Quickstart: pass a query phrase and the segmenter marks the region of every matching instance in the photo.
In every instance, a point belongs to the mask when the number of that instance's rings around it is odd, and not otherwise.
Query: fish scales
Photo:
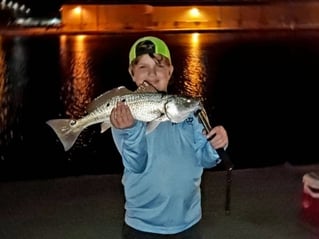
[[[89,117],[83,120],[95,121],[93,124],[101,122],[108,119],[110,116],[112,109],[116,106],[117,102],[121,101],[126,103],[129,107],[131,111],[134,118],[138,120],[145,121],[149,121],[153,120],[162,115],[162,113],[169,98],[157,93],[142,93],[144,94],[138,93],[140,94],[131,94],[122,96],[118,96],[114,97],[109,101],[106,102],[102,105],[94,110]]]

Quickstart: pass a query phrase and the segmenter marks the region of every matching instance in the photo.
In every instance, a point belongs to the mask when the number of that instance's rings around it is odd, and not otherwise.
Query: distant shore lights
[[[187,21],[190,22],[195,23],[197,27],[201,24],[207,22],[208,22],[207,16],[198,8],[196,7],[191,7],[187,12]]]
[[[79,21],[80,29],[84,28],[83,27],[83,10],[81,6],[78,6],[74,8],[74,13],[79,16]]]
[[[189,11],[190,15],[192,18],[196,18],[200,16],[200,10],[199,12],[198,8],[194,7],[195,8],[191,8]]]
[[[30,12],[31,11],[29,7],[28,9],[24,4],[19,5],[19,3],[11,1],[2,0],[0,4],[1,10],[11,10],[18,14],[24,14],[28,15]]]

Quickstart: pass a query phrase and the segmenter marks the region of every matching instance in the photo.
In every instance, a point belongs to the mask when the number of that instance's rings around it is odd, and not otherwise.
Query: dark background
[[[252,32],[231,33],[223,40],[224,33],[219,34],[207,33],[200,36],[206,41],[202,41],[200,49],[206,67],[207,80],[203,86],[205,90],[205,105],[213,123],[224,125],[228,131],[230,142],[227,152],[235,165],[235,169],[262,167],[282,164],[288,162],[295,165],[318,163],[317,149],[318,139],[318,92],[319,36],[317,32],[294,31],[282,32],[263,32]],[[84,131],[70,151],[64,152],[61,144],[52,130],[45,123],[48,119],[68,117],[68,111],[79,112],[83,110],[69,101],[65,83],[80,80],[82,76],[74,75],[74,64],[79,61],[83,68],[89,70],[89,78],[92,82],[90,91],[92,97],[120,85],[133,86],[127,71],[127,53],[131,44],[140,34],[86,36],[82,49],[75,49],[75,36],[69,36],[66,45],[63,49],[60,36],[8,37],[2,40],[2,56],[6,65],[0,106],[1,118],[3,122],[0,133],[0,180],[12,180],[59,177],[88,174],[108,174],[121,173],[123,169],[119,155],[113,144],[110,131],[100,134],[99,125],[95,125]],[[171,48],[173,61],[175,66],[173,83],[170,87],[173,92],[177,92],[183,88],[184,81],[181,77],[185,68],[184,61],[192,51],[188,42],[190,35],[186,33],[161,33],[156,35],[164,39]],[[221,41],[211,41],[217,37]],[[211,170],[223,170],[218,167]]]

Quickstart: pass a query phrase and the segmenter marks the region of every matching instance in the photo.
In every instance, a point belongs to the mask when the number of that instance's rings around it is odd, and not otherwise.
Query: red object
[[[312,227],[319,236],[319,172],[311,172],[306,174],[303,177],[303,186],[304,184],[302,199],[302,208],[301,212],[302,220]]]

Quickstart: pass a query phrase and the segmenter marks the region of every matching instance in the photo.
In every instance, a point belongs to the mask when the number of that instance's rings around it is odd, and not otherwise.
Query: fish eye
[[[71,120],[70,123],[71,127],[72,126],[76,124],[76,120]]]

